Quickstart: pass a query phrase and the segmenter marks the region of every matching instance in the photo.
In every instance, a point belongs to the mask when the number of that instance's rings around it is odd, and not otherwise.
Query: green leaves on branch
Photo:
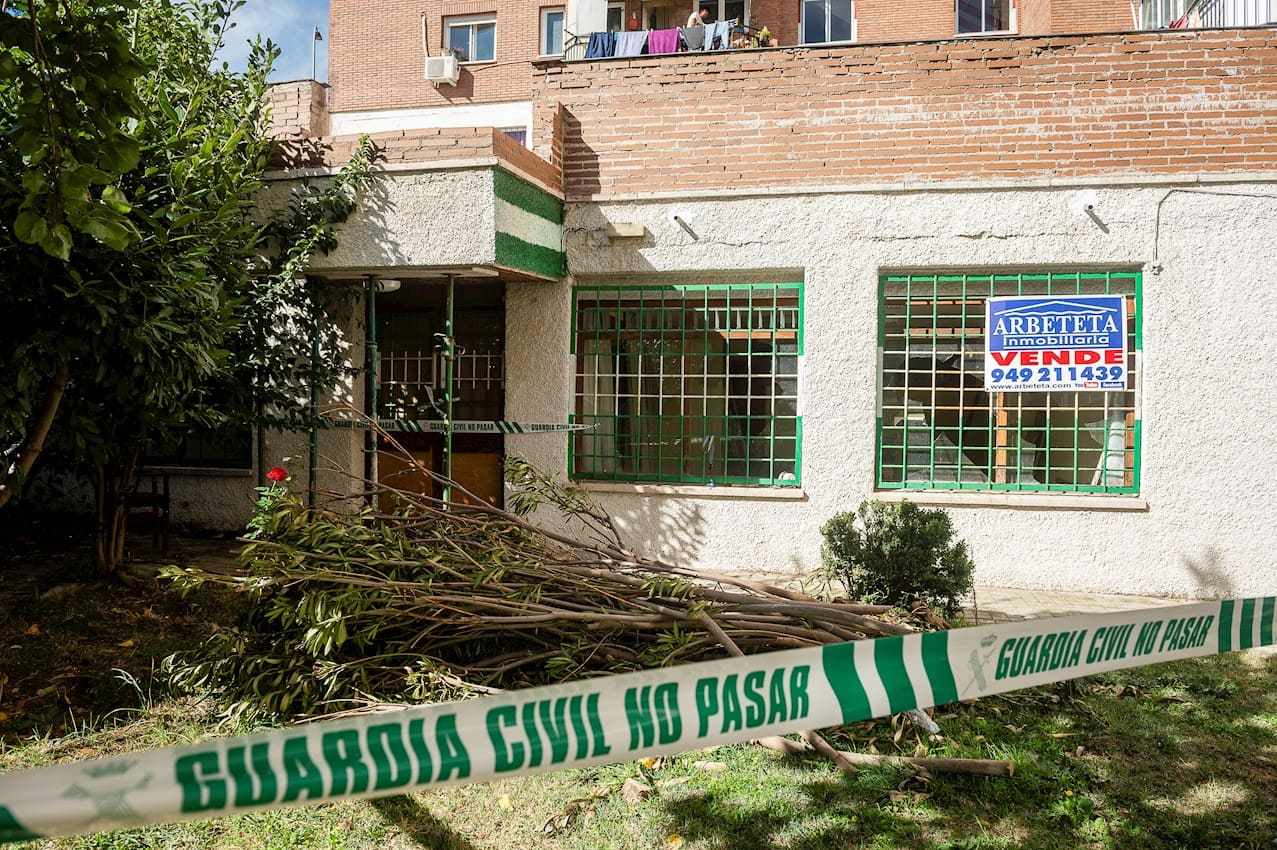
[[[333,178],[326,178],[320,186],[307,186],[295,191],[288,208],[267,226],[264,237],[272,257],[269,274],[254,281],[244,305],[243,319],[233,343],[241,382],[253,387],[258,421],[273,428],[301,428],[310,425],[309,400],[312,386],[323,396],[333,391],[350,372],[348,348],[333,301],[334,291],[305,275],[315,254],[330,252],[336,245],[336,230],[356,209],[359,197],[372,179],[372,166],[378,151],[367,136],[361,137],[350,158]]]
[[[142,151],[133,134],[142,112],[137,95],[137,81],[147,68],[134,56],[125,24],[138,5],[134,0],[108,0],[104,2],[54,2],[50,0],[20,0],[7,4],[8,14],[0,14],[0,103],[13,118],[4,132],[4,144],[11,145],[20,157],[22,198],[12,222],[16,238],[64,261],[71,257],[73,230],[87,235],[114,250],[122,250],[141,236],[128,217],[132,205],[116,183],[119,177],[137,166]]]

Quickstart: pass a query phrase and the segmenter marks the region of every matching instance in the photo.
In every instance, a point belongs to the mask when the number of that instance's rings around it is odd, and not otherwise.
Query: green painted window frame
[[[801,488],[802,434],[799,364],[804,353],[804,286],[802,282],[770,283],[636,284],[582,284],[574,286],[570,350],[574,359],[573,423],[611,423],[610,432],[573,432],[568,439],[568,474],[572,480],[679,485],[709,485]],[[660,371],[655,375],[638,375],[638,392],[624,394],[617,385],[602,397],[616,399],[618,412],[606,414],[584,412],[585,382],[609,378],[615,382],[635,375],[614,370],[607,373],[588,372],[581,340],[594,341],[594,356],[601,356],[603,341],[620,345],[625,318],[620,303],[624,298],[637,301],[638,340],[654,347]],[[689,398],[705,410],[713,399],[722,399],[723,414],[688,415],[620,413],[619,401],[624,395],[640,405],[645,397],[662,408],[667,400],[678,399],[683,410]],[[698,420],[700,446],[706,445],[707,429],[721,422],[725,433],[744,419],[746,429],[766,421],[765,434],[730,434],[721,440],[723,456],[718,458],[703,448],[693,455],[684,422]],[[608,437],[619,443],[623,422],[636,422],[639,431],[628,438],[639,447],[652,424],[656,429],[656,452],[584,451],[591,438]],[[744,358],[747,372],[733,376],[745,379],[748,389],[744,395],[732,395],[728,358]],[[701,359],[702,372],[664,372],[664,357]],[[770,414],[726,412],[733,402],[767,402]],[[797,315],[795,328],[779,328],[778,314],[788,308],[782,301],[796,301]],[[713,310],[723,310],[728,326],[726,333],[716,336],[707,318]],[[666,428],[678,420],[677,450],[667,456],[664,451]],[[754,395],[755,380],[770,375],[787,380],[771,382],[768,396]],[[733,328],[732,309],[744,309],[750,317],[748,328]],[[745,351],[733,351],[729,335],[744,333]],[[643,379],[657,378],[658,393],[644,396]],[[680,380],[679,394],[666,393],[663,382],[669,377]],[[753,373],[757,360],[770,354],[770,371]],[[750,443],[766,442],[767,457],[751,455]],[[775,414],[777,399],[792,403],[792,413]],[[723,380],[722,396],[708,392],[711,378]],[[745,456],[732,457],[731,445],[746,440]],[[722,357],[723,373],[710,372],[710,357]],[[755,337],[770,330],[772,338],[757,341],[769,351],[754,351]],[[700,380],[703,393],[685,393],[689,380]],[[582,329],[583,310],[591,311],[593,331]],[[776,341],[792,339],[792,350],[777,351]],[[791,372],[779,371],[781,358],[793,360]],[[769,327],[757,326],[758,317],[767,314],[770,302]],[[724,349],[711,353],[711,339],[724,341]],[[792,395],[776,390],[783,383],[793,383]],[[673,313],[681,317],[672,328],[664,317]],[[611,458],[612,469],[602,470],[606,464],[585,462]],[[744,465],[744,473],[731,474],[731,464]],[[655,470],[638,471],[655,460]],[[667,472],[667,464],[677,465],[679,472]],[[768,474],[756,474],[760,465],[766,465]],[[699,311],[700,323],[687,321]],[[698,472],[686,471],[699,460]],[[612,329],[603,331],[606,318]],[[624,335],[635,336],[632,326]],[[668,309],[683,304],[679,312]]]
[[[892,491],[956,491],[1138,495],[1140,487],[1143,344],[1143,275],[1136,269],[1069,271],[884,273],[879,275],[875,474],[876,489]],[[1132,299],[1127,331],[1128,389],[1111,395],[1130,395],[1130,404],[1103,402],[1106,414],[1124,413],[1121,431],[1111,429],[1112,418],[1104,419],[1100,463],[1093,471],[1095,477],[1105,477],[1117,472],[1108,459],[1119,452],[1108,447],[1111,436],[1124,436],[1120,483],[1081,483],[1081,449],[1082,411],[1094,412],[1097,408],[1081,406],[1080,393],[1023,394],[1017,401],[1016,424],[999,426],[995,415],[1011,408],[996,405],[995,396],[1021,395],[987,393],[988,420],[985,425],[967,428],[959,401],[958,427],[936,427],[937,410],[955,408],[936,405],[939,393],[955,393],[965,401],[969,377],[982,378],[980,370],[965,367],[975,357],[982,365],[984,346],[984,308],[969,316],[969,304],[995,295],[1122,294]],[[931,403],[917,407],[929,435],[926,463],[912,461],[914,444],[910,442],[911,394],[900,386],[887,386],[888,372],[900,374],[905,385],[912,386],[910,361],[913,333],[903,331],[889,347],[888,300],[903,303],[904,314],[890,314],[906,328],[918,329],[914,305],[922,307],[922,329],[930,328]],[[958,387],[938,387],[936,365],[942,331],[958,344]],[[1052,433],[1062,434],[1071,429],[1072,483],[1051,482],[1053,472],[1070,470],[1054,463],[1050,441]],[[965,449],[963,435],[984,432],[985,464],[970,462],[966,472],[985,472],[986,481],[963,480]],[[956,468],[952,477],[937,475],[937,431],[956,433]],[[1039,426],[1025,426],[1023,397],[1048,395],[1044,408],[1029,405],[1032,412],[1046,411]],[[1053,427],[1052,414],[1068,413],[1069,398],[1075,414],[1071,428]],[[1044,447],[1024,442],[1025,432],[1039,432],[1045,439]],[[899,419],[884,427],[885,410],[903,411]],[[888,390],[900,394],[902,404],[883,405]],[[1026,454],[1043,454],[1044,465],[1023,462]],[[902,356],[902,369],[888,369],[889,358]],[[953,305],[960,305],[956,329],[942,323],[954,320]],[[1024,480],[1041,471],[1044,481]],[[978,453],[981,443],[974,443],[970,448]],[[939,313],[942,303],[951,312]],[[982,410],[973,404],[970,413]],[[925,469],[925,478],[915,474]]]

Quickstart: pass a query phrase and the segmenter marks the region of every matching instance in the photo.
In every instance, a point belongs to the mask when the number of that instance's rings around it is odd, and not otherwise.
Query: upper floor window
[[[706,23],[722,20],[730,21],[735,20],[741,24],[748,23],[748,5],[746,0],[698,0],[699,4],[698,8],[708,13],[705,19]]]
[[[563,53],[564,46],[564,9],[560,7],[548,7],[541,10],[540,40],[539,48],[541,56],[551,56]]]
[[[807,44],[854,41],[854,0],[804,0],[802,7],[802,42]]]
[[[956,21],[958,34],[975,34],[1014,31],[1014,12],[1011,5],[1011,0],[956,0]]]
[[[445,28],[448,47],[456,51],[461,62],[489,62],[495,60],[496,19],[490,16],[482,17],[462,17],[445,19]]]
[[[606,27],[608,31],[621,31],[624,27],[624,3],[616,2],[608,3],[607,16],[607,23]]]

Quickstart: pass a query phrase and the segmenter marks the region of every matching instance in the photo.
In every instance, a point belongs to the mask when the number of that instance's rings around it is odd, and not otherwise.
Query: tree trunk
[[[8,503],[25,480],[42,451],[70,377],[69,366],[63,365],[56,369],[38,409],[32,427],[17,454],[13,472],[0,479],[0,508]]]
[[[140,456],[140,449],[130,449],[123,464],[99,464],[95,467],[96,529],[95,557],[99,571],[105,577],[113,576],[124,559],[128,517],[127,500],[136,490],[138,483],[137,469]]]

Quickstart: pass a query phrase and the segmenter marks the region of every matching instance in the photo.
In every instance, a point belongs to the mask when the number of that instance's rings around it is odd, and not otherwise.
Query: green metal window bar
[[[575,421],[595,426],[570,437],[569,474],[579,480],[798,487],[801,482],[802,419],[798,402],[798,363],[803,350],[803,288],[801,283],[642,285],[585,285],[574,288],[572,351],[576,359]]]
[[[876,451],[877,486],[882,489],[957,490],[1131,494],[1139,493],[1141,425],[1139,411],[1142,362],[1142,277],[1139,271],[1105,271],[1005,273],[882,274],[879,283],[879,373]],[[987,299],[994,296],[1120,294],[1127,299],[1127,385],[1124,391],[1006,393],[986,391],[983,373]]]

